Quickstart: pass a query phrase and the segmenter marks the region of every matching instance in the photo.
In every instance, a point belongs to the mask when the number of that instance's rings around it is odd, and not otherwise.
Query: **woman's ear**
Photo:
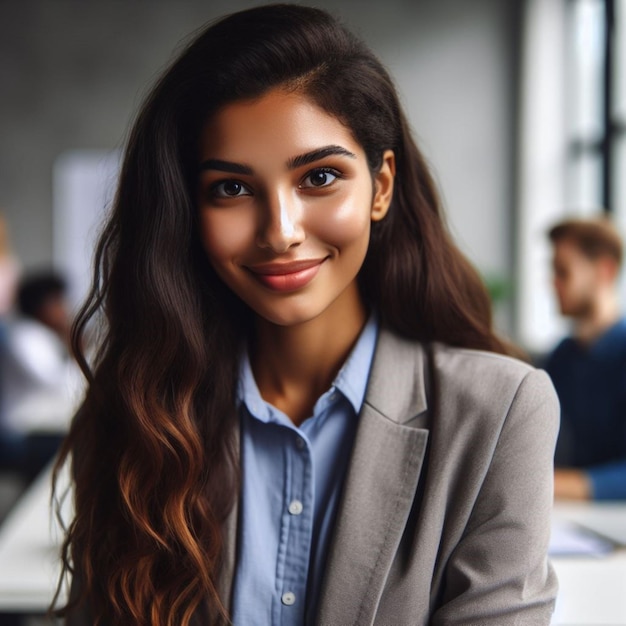
[[[374,180],[374,196],[371,211],[371,221],[381,221],[386,215],[390,206],[393,194],[394,182],[396,168],[395,159],[395,153],[391,150],[387,150],[383,153],[382,164]]]

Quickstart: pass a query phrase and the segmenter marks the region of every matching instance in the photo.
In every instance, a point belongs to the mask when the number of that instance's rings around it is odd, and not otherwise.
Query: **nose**
[[[283,194],[277,193],[266,196],[257,238],[259,247],[269,249],[276,253],[285,253],[291,248],[300,244],[304,241],[305,233],[302,223],[302,211],[299,201],[287,193]]]

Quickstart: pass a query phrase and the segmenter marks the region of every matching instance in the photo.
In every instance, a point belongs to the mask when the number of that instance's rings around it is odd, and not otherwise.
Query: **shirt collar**
[[[622,343],[621,339],[626,329],[626,319],[621,319],[604,331],[591,345],[592,350],[599,351],[611,352],[613,347],[618,346],[621,350]]]
[[[352,351],[333,382],[333,386],[345,396],[357,414],[360,412],[366,392],[370,369],[375,349],[378,331],[378,322],[376,316],[372,314],[362,331]]]
[[[335,389],[340,392],[350,403],[356,414],[360,412],[364,399],[378,334],[378,323],[377,316],[372,312],[349,356],[335,378],[329,391],[325,393],[322,398]],[[253,375],[248,350],[245,350],[241,358],[237,396],[239,403],[244,403],[252,415],[263,422],[275,421],[275,414],[270,405],[263,400]]]

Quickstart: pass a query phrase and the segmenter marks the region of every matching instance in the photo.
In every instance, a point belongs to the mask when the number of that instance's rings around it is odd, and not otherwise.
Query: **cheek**
[[[236,211],[227,211],[213,212],[206,211],[200,215],[200,223],[202,242],[211,261],[222,261],[227,260],[245,251],[254,239],[255,233],[254,221]]]
[[[351,198],[334,207],[333,211],[323,212],[315,212],[310,222],[318,236],[325,241],[340,248],[352,245],[360,247],[368,244],[371,218],[369,198],[364,197],[359,199]]]
[[[584,268],[577,269],[573,270],[570,278],[569,287],[570,291],[574,293],[578,293],[586,291],[593,280],[593,276],[586,272]]]

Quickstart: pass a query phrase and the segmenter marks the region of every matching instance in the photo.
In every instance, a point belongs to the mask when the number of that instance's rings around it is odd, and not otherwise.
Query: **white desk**
[[[0,611],[42,613],[46,611],[53,597],[59,569],[58,546],[61,534],[50,512],[50,474],[46,471],[21,499],[0,528]],[[560,626],[605,624],[610,625],[626,625],[626,546],[605,556],[597,557],[564,556],[552,559],[561,585],[553,625]],[[567,520],[588,526],[626,544],[626,503],[615,505],[590,504],[574,505],[556,505],[554,520]],[[70,507],[63,514],[67,520]]]
[[[604,556],[553,556],[551,559],[558,577],[560,590],[552,625],[626,625],[626,503],[580,503],[560,504],[555,505],[554,518],[555,522],[564,521],[574,522],[582,527],[591,529],[621,545],[614,551]]]
[[[59,547],[62,534],[50,508],[51,480],[50,471],[46,470],[31,486],[11,511],[0,528],[0,612],[46,613],[55,591],[60,570]],[[64,520],[68,517],[69,507],[65,507]]]

